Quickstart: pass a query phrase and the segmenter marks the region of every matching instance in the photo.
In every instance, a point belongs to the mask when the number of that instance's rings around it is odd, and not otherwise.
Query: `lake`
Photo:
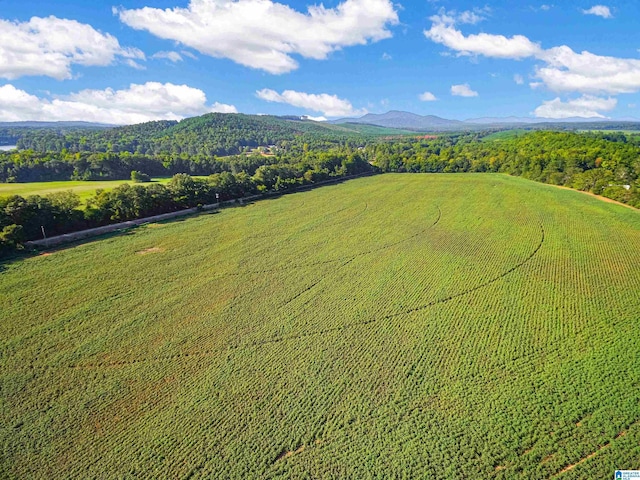
[[[16,149],[18,147],[15,145],[0,145],[0,151],[8,151]]]

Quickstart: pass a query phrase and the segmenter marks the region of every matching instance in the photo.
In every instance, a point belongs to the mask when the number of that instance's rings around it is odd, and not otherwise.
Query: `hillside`
[[[31,149],[41,152],[67,150],[73,152],[91,151],[96,152],[125,152],[156,155],[161,154],[179,154],[219,156],[231,155],[260,146],[280,145],[284,142],[299,141],[314,144],[339,144],[347,142],[361,143],[364,136],[381,134],[376,127],[364,132],[361,128],[302,120],[298,117],[283,117],[212,113],[201,116],[185,119],[181,121],[158,121],[103,130],[74,130],[70,131],[50,130],[29,130],[17,141],[20,148]],[[389,130],[385,129],[383,134],[388,134]]]
[[[576,193],[504,175],[379,175],[174,222],[150,225],[118,235],[6,264],[0,277],[0,380],[3,386],[0,436],[3,446],[3,478],[409,478],[548,479],[567,471],[566,478],[610,478],[614,465],[637,465],[639,441],[640,364],[637,357],[640,274],[640,217],[637,212]]]

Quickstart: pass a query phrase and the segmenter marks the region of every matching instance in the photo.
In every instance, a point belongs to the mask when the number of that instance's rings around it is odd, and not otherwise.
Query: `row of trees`
[[[584,134],[546,131],[529,133],[511,138],[482,141],[477,134],[445,137],[417,142],[401,141],[371,144],[366,147],[365,153],[383,172],[501,172],[519,176],[546,183],[566,186],[608,197],[640,208],[640,149],[637,138],[610,134]]]
[[[302,185],[312,184],[323,180],[372,171],[372,167],[357,153],[336,153],[315,155],[295,164],[284,163],[260,165],[252,175],[244,171],[234,173],[227,171],[213,174],[205,179],[198,179],[184,173],[177,174],[165,185],[157,183],[133,184],[123,184],[112,190],[97,190],[95,195],[88,200],[84,209],[80,209],[80,201],[77,195],[69,191],[45,196],[20,196],[0,197],[0,253],[6,253],[20,247],[26,241],[42,238],[42,228],[50,236],[184,209],[271,191],[287,191]],[[129,172],[132,178],[140,179],[141,171]]]
[[[198,176],[204,176],[225,171],[235,173],[246,171],[252,175],[259,166],[266,164],[277,162],[277,158],[258,155],[228,157],[223,159],[201,155],[194,156],[184,155],[167,155],[151,156],[128,153],[93,153],[89,152],[73,153],[67,151],[42,153],[31,150],[0,152],[0,182],[21,182],[76,180],[123,180],[128,179],[132,171],[137,171],[153,177],[165,177],[180,173],[187,173]]]

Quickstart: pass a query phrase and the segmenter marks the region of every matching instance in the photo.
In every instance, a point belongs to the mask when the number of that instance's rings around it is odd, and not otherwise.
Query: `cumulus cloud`
[[[419,95],[419,99],[422,101],[428,102],[432,101],[436,101],[437,99],[433,93],[427,91]]]
[[[112,64],[119,56],[132,66],[139,66],[134,59],[145,59],[144,54],[138,49],[121,47],[117,39],[109,34],[103,34],[89,25],[70,20],[50,16],[45,18],[34,17],[26,22],[16,22],[0,19],[0,77],[11,80],[25,75],[40,75],[52,77],[59,80],[72,78],[72,65],[95,66],[106,66]]]
[[[175,63],[183,60],[182,56],[177,52],[173,51],[160,51],[156,53],[150,58],[157,59],[165,59],[170,60],[170,61]]]
[[[0,121],[83,121],[116,124],[132,124],[155,120],[177,120],[189,116],[195,116],[210,112],[236,113],[235,106],[216,103],[208,106],[205,92],[185,85],[176,85],[169,83],[148,82],[142,85],[132,84],[126,89],[84,90],[64,97],[48,99],[32,95],[9,84],[0,87]]]
[[[515,74],[513,78],[514,78],[514,82],[519,85],[523,85],[524,84],[524,80],[523,76],[519,74]]]
[[[581,13],[599,16],[606,19],[613,18],[613,16],[608,6],[600,5],[596,5],[588,9],[583,9]]]
[[[460,84],[451,86],[451,94],[455,96],[468,97],[475,97],[479,95],[478,92],[472,90],[469,84]]]
[[[424,35],[431,40],[458,52],[458,55],[481,55],[498,58],[521,59],[536,55],[541,49],[539,44],[531,42],[526,36],[518,35],[509,38],[501,35],[494,35],[482,33],[465,36],[455,26],[455,19],[448,16],[438,15],[430,18],[433,22],[430,29],[424,31]]]
[[[335,117],[367,114],[366,110],[355,110],[350,102],[335,95],[324,94],[311,94],[289,90],[279,93],[270,89],[264,89],[256,92],[257,97],[263,100],[270,102],[284,103],[292,106],[314,111],[319,112],[328,117]]]
[[[617,99],[613,98],[604,98],[588,95],[583,95],[582,97],[564,102],[559,97],[549,101],[546,101],[533,112],[536,117],[558,119],[575,117],[590,118],[607,118],[600,112],[605,111],[605,112],[613,110],[617,104]]]
[[[531,85],[537,87],[542,83],[550,89],[559,92],[577,92],[589,94],[610,94],[631,93],[640,91],[640,60],[601,56],[585,51],[578,53],[567,46],[558,46],[546,50],[524,36],[518,35],[508,38],[504,36],[483,33],[465,36],[450,19],[437,16],[432,18],[433,23],[431,29],[424,31],[425,36],[435,42],[442,44],[461,55],[481,55],[492,58],[517,59],[532,58],[545,63],[536,68],[536,76],[541,82],[535,82]]]
[[[606,93],[610,94],[631,93],[640,91],[640,60],[595,55],[587,51],[577,53],[567,46],[560,46],[541,52],[539,58],[548,64],[537,69],[536,74],[551,90],[561,92]]]
[[[269,0],[191,0],[186,8],[161,9],[149,7],[138,9],[121,9],[115,11],[122,22],[135,29],[147,31],[158,37],[179,42],[209,56],[229,59],[244,66],[264,70],[273,74],[282,74],[296,69],[299,65],[292,55],[315,59],[326,59],[330,53],[343,47],[365,44],[392,37],[388,27],[399,23],[396,8],[391,0],[346,0],[334,8],[326,8],[321,5],[309,6],[306,13],[301,13],[286,5]]]
[[[305,119],[317,122],[326,122],[327,120],[327,118],[323,116],[315,116],[317,117],[307,115],[302,118],[306,118]]]

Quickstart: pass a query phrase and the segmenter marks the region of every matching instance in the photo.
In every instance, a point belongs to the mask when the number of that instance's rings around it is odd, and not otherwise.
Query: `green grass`
[[[342,124],[337,124],[337,126],[366,135],[407,135],[420,136],[419,132],[408,130],[365,124],[349,123],[344,123]]]
[[[0,276],[0,477],[7,478],[460,478],[584,479],[611,478],[615,468],[630,469],[640,466],[640,213],[581,194],[502,175],[478,174],[430,175],[400,174],[371,177],[167,223],[149,225],[118,235],[6,264]]]
[[[90,197],[94,195],[97,189],[101,189],[110,190],[122,184],[133,184],[133,181],[121,180],[113,181],[65,181],[43,182],[17,183],[0,183],[0,196],[21,195],[21,196],[38,195],[42,196],[53,193],[70,190],[78,194],[83,203]],[[165,184],[169,182],[170,178],[154,178],[153,182]],[[149,185],[143,183],[139,185]]]
[[[508,140],[510,140],[528,133],[528,131],[523,129],[511,129],[513,130],[508,130],[496,132],[492,134],[486,136],[482,138],[482,141]]]

